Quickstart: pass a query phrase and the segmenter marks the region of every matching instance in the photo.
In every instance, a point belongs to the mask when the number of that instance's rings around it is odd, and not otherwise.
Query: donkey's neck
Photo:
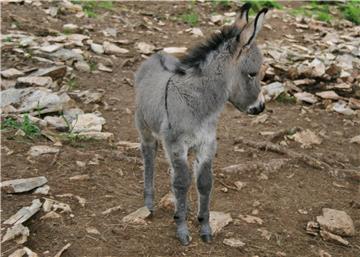
[[[200,123],[211,118],[217,120],[218,115],[222,110],[228,98],[228,91],[226,87],[226,83],[224,71],[224,68],[220,61],[212,60],[210,64],[203,68],[201,74],[196,73],[183,75],[185,77],[180,77],[182,84],[178,89],[178,92],[187,103],[188,107],[191,108],[193,114]]]

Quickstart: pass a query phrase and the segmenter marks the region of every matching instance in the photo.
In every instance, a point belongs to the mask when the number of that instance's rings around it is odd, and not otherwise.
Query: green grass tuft
[[[37,125],[32,122],[27,114],[26,113],[23,117],[23,121],[22,122],[18,122],[18,121],[12,118],[6,118],[1,124],[1,130],[8,129],[19,129],[23,131],[27,137],[32,138],[40,135],[41,130],[40,129]]]
[[[194,11],[192,10],[185,13],[180,17],[183,21],[184,22],[193,27],[197,25],[199,22],[199,17],[197,13]]]
[[[113,1],[109,1],[91,0],[90,1],[84,0],[71,0],[72,3],[81,5],[86,16],[91,18],[95,18],[97,15],[96,11],[100,9],[111,10],[113,7]]]
[[[67,83],[69,90],[73,90],[77,88],[78,84],[77,86],[77,82],[75,78],[71,78]]]
[[[342,13],[344,17],[345,18],[350,21],[356,24],[356,25],[360,25],[360,1],[356,0],[351,0],[353,1],[348,1],[344,7],[342,9]]]
[[[295,104],[296,102],[296,98],[293,96],[292,96],[285,92],[284,92],[280,94],[276,99],[277,102],[287,104]]]

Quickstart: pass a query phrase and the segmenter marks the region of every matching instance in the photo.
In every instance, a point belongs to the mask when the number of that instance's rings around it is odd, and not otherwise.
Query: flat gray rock
[[[47,177],[41,176],[39,177],[28,178],[22,179],[17,179],[13,180],[5,181],[1,183],[1,189],[7,193],[19,193],[26,192],[41,186],[47,183],[48,182],[46,178]]]
[[[320,228],[341,236],[351,236],[355,235],[355,229],[354,224],[351,218],[346,212],[333,209],[325,208],[322,209],[324,215],[320,216],[317,216],[316,221],[320,224]]]

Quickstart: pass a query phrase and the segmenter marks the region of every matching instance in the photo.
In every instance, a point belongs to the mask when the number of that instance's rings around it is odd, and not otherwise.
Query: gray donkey
[[[145,206],[153,212],[154,184],[154,161],[157,151],[158,139],[162,142],[171,166],[172,174],[172,187],[176,200],[176,208],[174,217],[177,227],[176,234],[182,245],[189,245],[190,239],[186,220],[187,214],[187,193],[192,179],[187,162],[188,150],[194,150],[196,157],[194,164],[194,171],[198,193],[198,218],[200,225],[200,236],[204,242],[210,242],[212,238],[212,232],[209,223],[209,204],[213,181],[212,176],[212,163],[216,150],[216,126],[219,114],[228,100],[239,110],[251,114],[257,114],[263,111],[265,107],[260,85],[259,73],[262,63],[262,55],[255,42],[257,36],[262,26],[267,9],[261,10],[250,24],[248,18],[249,4],[245,4],[242,8],[233,25],[223,28],[220,33],[216,33],[204,43],[192,49],[188,55],[179,60],[172,56],[162,52],[154,54],[142,64],[135,75],[136,93],[136,125],[141,138],[141,149],[144,161],[144,190]]]

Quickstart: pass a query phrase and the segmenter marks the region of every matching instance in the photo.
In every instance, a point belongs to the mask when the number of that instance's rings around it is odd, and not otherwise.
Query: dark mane
[[[215,33],[209,38],[205,42],[201,43],[190,50],[189,54],[181,58],[180,61],[176,67],[175,72],[178,74],[185,74],[185,70],[189,68],[193,68],[198,71],[200,71],[200,67],[201,63],[205,61],[208,54],[213,51],[217,49],[224,43],[230,39],[239,36],[241,30],[234,26],[227,26],[221,29],[220,33]]]

